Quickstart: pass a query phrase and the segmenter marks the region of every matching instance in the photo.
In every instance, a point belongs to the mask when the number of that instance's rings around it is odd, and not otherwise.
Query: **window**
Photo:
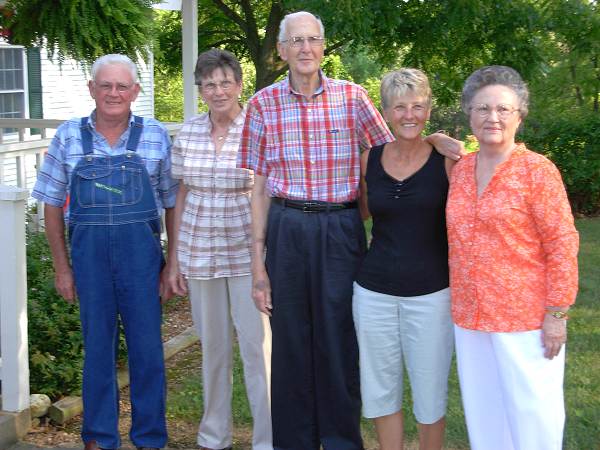
[[[0,46],[0,118],[24,118],[26,110],[25,107],[25,83],[24,78],[25,74],[24,63],[24,48],[18,47]],[[3,129],[4,134],[17,131],[13,129]]]

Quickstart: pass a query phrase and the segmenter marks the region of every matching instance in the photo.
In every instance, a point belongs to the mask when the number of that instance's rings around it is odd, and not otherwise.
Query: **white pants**
[[[541,330],[522,332],[496,333],[474,331],[455,326],[456,352],[460,384],[471,449],[478,450],[561,450],[565,414],[564,409],[563,386],[565,351],[563,346],[558,356],[551,360],[545,358],[541,338]]]
[[[432,424],[444,417],[446,412],[448,379],[454,345],[452,320],[450,309],[450,292],[448,288],[429,294],[410,297],[400,297],[371,291],[354,282],[353,315],[359,347],[362,407],[364,417],[374,418],[390,415],[402,410],[403,396],[403,368],[406,367],[410,382],[413,401],[413,411],[418,422],[422,424]]]
[[[232,442],[232,413],[231,408],[233,352],[233,326],[236,329],[244,371],[246,390],[254,423],[253,430],[253,450],[272,450],[272,433],[270,403],[270,379],[271,333],[267,317],[256,309],[251,296],[251,276],[234,277],[205,280],[189,280],[189,288],[193,319],[202,344],[202,363],[204,410],[198,433],[198,445],[214,449],[220,449],[230,446]]]

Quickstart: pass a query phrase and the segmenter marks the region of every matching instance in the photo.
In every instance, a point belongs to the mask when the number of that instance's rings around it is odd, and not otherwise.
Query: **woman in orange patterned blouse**
[[[508,66],[489,66],[476,71],[467,80],[463,89],[462,108],[469,116],[471,128],[479,143],[479,151],[467,156],[453,168],[447,206],[450,277],[458,370],[471,448],[475,450],[543,450],[561,450],[564,418],[563,381],[567,310],[574,301],[577,290],[577,262],[578,236],[559,171],[548,159],[515,142],[515,135],[528,110],[528,90],[520,75]]]

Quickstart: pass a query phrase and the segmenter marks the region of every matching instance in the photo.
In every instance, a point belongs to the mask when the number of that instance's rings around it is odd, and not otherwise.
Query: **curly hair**
[[[528,114],[529,96],[527,85],[516,70],[507,66],[494,65],[484,67],[477,70],[470,75],[465,82],[462,92],[461,103],[461,107],[466,114],[469,114],[472,100],[479,90],[490,85],[500,85],[505,86],[513,90],[518,99],[519,105],[519,110],[521,118],[525,118]]]

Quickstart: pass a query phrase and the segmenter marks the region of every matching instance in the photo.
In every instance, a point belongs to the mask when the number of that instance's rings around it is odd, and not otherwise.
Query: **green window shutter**
[[[29,108],[29,114],[30,118],[37,119],[43,118],[42,90],[41,69],[40,49],[35,47],[31,48],[27,48],[26,52],[27,56],[28,78]]]

